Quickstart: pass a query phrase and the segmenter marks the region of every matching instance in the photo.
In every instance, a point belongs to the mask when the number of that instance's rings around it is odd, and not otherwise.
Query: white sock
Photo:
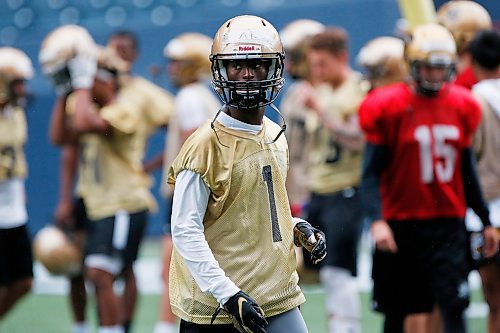
[[[122,326],[120,325],[116,325],[112,326],[100,326],[98,330],[98,333],[124,333],[124,330]]]
[[[72,327],[72,333],[90,333],[90,329],[88,324],[85,322],[75,322]]]
[[[175,333],[177,330],[177,325],[169,322],[163,321],[159,322],[157,322],[155,326],[154,331],[153,333]]]
[[[348,270],[342,268],[326,266],[320,269],[320,278],[322,283],[325,288],[326,296],[326,306],[329,319],[329,333],[357,333],[361,332],[361,325],[360,321],[361,315],[361,305],[360,298],[355,281]]]

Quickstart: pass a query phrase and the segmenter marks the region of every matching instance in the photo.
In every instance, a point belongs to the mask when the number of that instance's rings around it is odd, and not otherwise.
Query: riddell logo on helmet
[[[238,51],[255,51],[256,49],[254,45],[247,45],[245,46],[240,46],[238,47]]]

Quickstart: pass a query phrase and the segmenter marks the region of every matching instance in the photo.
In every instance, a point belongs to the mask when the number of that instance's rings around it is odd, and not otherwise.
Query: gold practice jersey
[[[347,187],[358,186],[360,181],[362,152],[349,150],[341,146],[336,139],[321,123],[316,117],[310,117],[308,126],[312,131],[312,149],[310,155],[311,192],[322,194],[332,193],[343,189]],[[359,105],[366,93],[367,87],[362,78],[361,74],[354,72],[341,86],[334,90],[328,85],[322,85],[317,88],[317,94],[321,106],[330,113],[345,122],[350,117],[357,115]]]
[[[26,178],[27,174],[27,165],[24,152],[24,145],[27,139],[27,125],[24,110],[19,107],[6,106],[3,110],[0,110],[0,181],[13,178]]]
[[[105,135],[87,134],[81,137],[80,144],[81,153],[80,158],[80,177],[79,189],[84,199],[88,214],[90,219],[95,220],[114,215],[120,208],[132,213],[145,209],[156,210],[155,200],[150,192],[151,182],[150,177],[143,171],[143,161],[147,139],[158,127],[167,123],[172,113],[172,106],[169,99],[165,99],[162,92],[158,99],[164,100],[164,105],[151,101],[147,103],[147,99],[153,99],[154,94],[148,92],[149,97],[138,98],[140,89],[128,89],[127,86],[121,90],[117,100],[112,104],[99,110],[100,114],[112,127],[112,135]]]
[[[263,129],[256,135],[229,129],[216,122],[215,127],[219,140],[211,128],[209,122],[200,127],[185,143],[169,171],[169,183],[175,185],[176,176],[183,170],[190,170],[199,174],[210,190],[209,200],[204,220],[204,234],[209,246],[220,266],[228,277],[240,288],[254,298],[268,316],[278,315],[303,303],[305,299],[298,285],[298,279],[293,241],[293,226],[285,186],[288,161],[288,150],[286,140],[282,135],[276,143],[268,144],[280,131],[279,126],[264,117]],[[185,265],[183,259],[174,247],[170,272],[170,295],[173,312],[184,320],[201,324],[209,324],[212,316],[218,306],[216,299],[207,293],[201,291]],[[228,316],[220,314],[214,323],[232,323]]]
[[[191,117],[194,112],[198,118],[190,121],[191,128],[196,129],[205,121],[199,123],[199,119],[210,120],[221,107],[220,101],[204,82],[196,82],[185,86],[178,92],[178,98],[181,93],[186,97],[194,100],[191,105],[196,107],[186,114],[186,105],[177,106],[182,102],[177,99],[176,104],[175,115],[169,123],[168,131],[165,145],[162,182],[161,190],[165,197],[171,197],[172,193],[172,188],[167,184],[168,170],[173,161],[179,152],[183,143],[182,134],[183,130],[189,130],[181,127],[181,119],[187,117]]]
[[[125,103],[138,109],[143,116],[140,121],[146,122],[151,134],[160,126],[167,124],[174,114],[174,97],[169,92],[145,79],[138,76],[123,76],[120,81],[120,85],[119,100],[123,103]]]

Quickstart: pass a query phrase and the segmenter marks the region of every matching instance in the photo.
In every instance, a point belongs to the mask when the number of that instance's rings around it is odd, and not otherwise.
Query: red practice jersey
[[[389,160],[381,176],[380,183],[383,217],[387,220],[428,219],[447,217],[464,217],[466,209],[461,168],[461,151],[471,145],[474,132],[479,124],[481,115],[479,106],[470,93],[462,87],[447,84],[437,96],[430,98],[414,94],[406,84],[397,84],[375,91],[367,97],[360,107],[360,124],[369,143],[386,146],[389,151]]]
[[[457,75],[454,83],[458,85],[462,86],[470,90],[472,89],[473,85],[474,85],[479,82],[478,81],[472,69],[473,68],[469,66],[463,71]]]

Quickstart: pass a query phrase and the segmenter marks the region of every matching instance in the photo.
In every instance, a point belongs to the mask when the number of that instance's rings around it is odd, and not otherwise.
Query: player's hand
[[[314,227],[309,223],[303,220],[302,220],[296,224],[294,228],[294,244],[299,247],[301,246],[305,248],[311,255],[311,259],[314,264],[321,262],[326,256],[327,252],[325,234],[320,230]]]
[[[256,302],[252,298],[242,291],[240,291],[232,296],[224,305],[225,310],[231,315],[234,327],[240,332],[245,333],[266,333],[265,329],[268,325],[268,323],[264,316],[264,312]]]
[[[376,220],[371,226],[371,233],[374,240],[377,248],[381,251],[396,253],[398,250],[396,243],[394,239],[394,235],[391,229],[385,220]]]
[[[51,71],[48,75],[54,87],[57,96],[65,96],[69,94],[72,90],[71,81],[70,75],[67,66],[62,66],[64,67],[59,67],[51,70]]]
[[[495,227],[491,226],[488,226],[483,229],[484,244],[482,248],[483,255],[486,257],[491,257],[495,255],[498,251],[499,247],[499,242],[498,233]]]
[[[93,86],[94,80],[97,70],[97,60],[95,56],[87,54],[80,54],[68,61],[68,68],[71,80],[71,85],[73,90],[80,89],[88,89]]]
[[[55,224],[59,227],[65,228],[74,226],[73,213],[73,204],[71,201],[67,201],[63,200],[64,201],[60,201],[56,208],[54,215]]]
[[[300,82],[300,88],[298,89],[299,93],[298,99],[298,103],[316,112],[320,109],[320,107],[315,97],[316,94],[313,86],[308,82],[303,81],[305,82]]]

